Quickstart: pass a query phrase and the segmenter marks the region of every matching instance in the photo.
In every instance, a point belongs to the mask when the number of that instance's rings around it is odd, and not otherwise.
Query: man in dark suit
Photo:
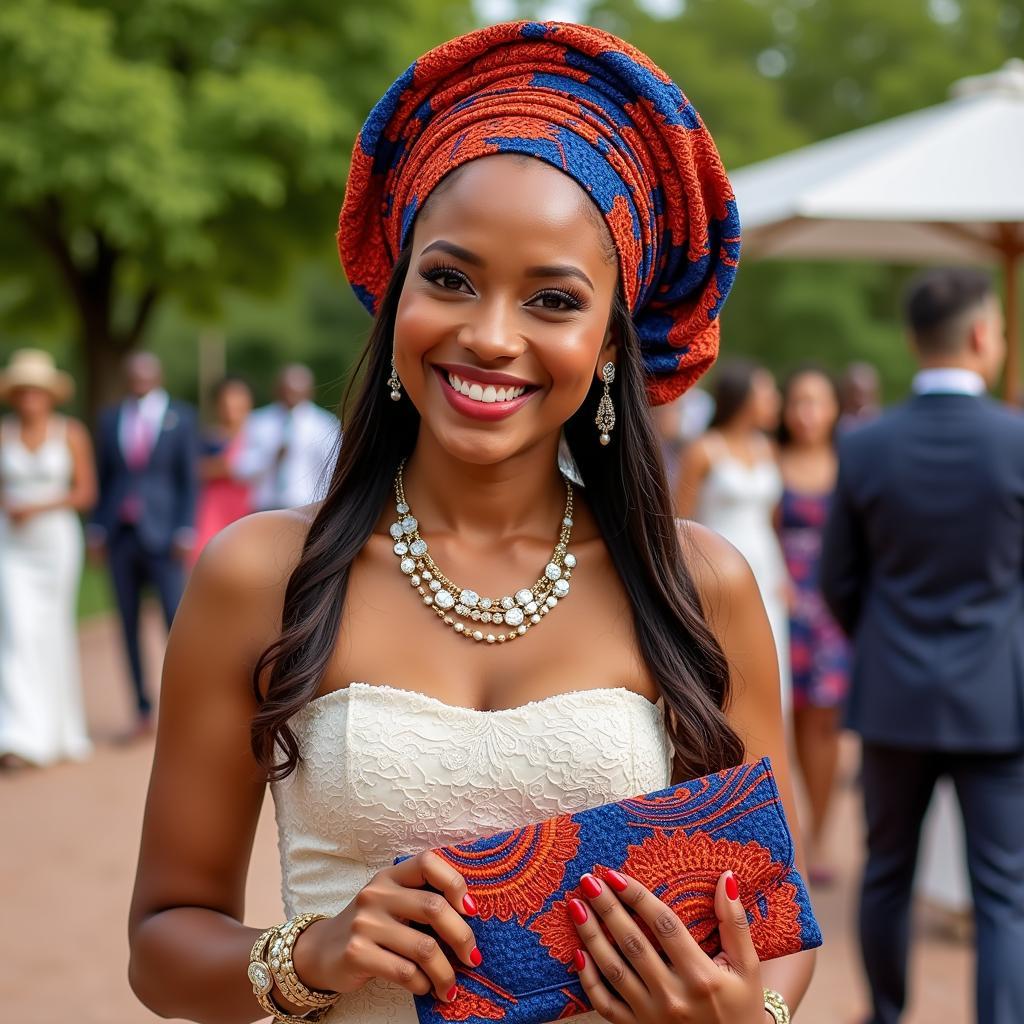
[[[905,1004],[912,887],[922,819],[938,777],[951,777],[963,813],[977,928],[977,1018],[980,1024],[1024,1023],[1024,417],[986,398],[985,391],[997,378],[1006,352],[1002,312],[987,275],[971,269],[930,271],[916,279],[907,292],[906,311],[912,343],[921,366],[911,400],[841,439],[837,489],[825,535],[821,585],[835,616],[854,640],[854,668],[847,723],[862,737],[868,856],[861,893],[860,939],[873,1001],[872,1024],[897,1024]]]
[[[162,386],[162,366],[154,354],[143,352],[130,355],[125,364],[129,397],[100,415],[97,440],[99,499],[88,531],[90,546],[95,552],[105,550],[121,617],[138,714],[132,737],[152,732],[152,709],[143,675],[139,643],[139,613],[142,588],[149,583],[156,590],[169,628],[184,587],[184,559],[192,545],[197,487],[198,434],[194,412],[187,404],[172,400]]]

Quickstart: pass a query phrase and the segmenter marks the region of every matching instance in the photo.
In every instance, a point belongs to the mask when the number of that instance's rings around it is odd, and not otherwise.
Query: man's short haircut
[[[905,320],[919,349],[929,355],[950,355],[961,351],[966,343],[970,316],[994,290],[990,275],[984,270],[966,267],[951,267],[928,270],[920,273],[911,280],[905,292],[904,309]]]

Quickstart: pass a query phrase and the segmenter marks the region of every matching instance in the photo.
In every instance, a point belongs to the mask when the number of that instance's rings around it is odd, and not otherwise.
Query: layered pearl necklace
[[[432,609],[457,634],[478,642],[505,643],[525,634],[569,594],[572,571],[576,565],[576,557],[567,550],[573,524],[573,486],[566,480],[566,502],[558,541],[541,577],[530,587],[499,598],[482,597],[476,592],[453,583],[438,567],[429,553],[428,543],[420,536],[417,522],[405,497],[403,481],[404,461],[399,467],[394,483],[397,519],[389,528],[402,572],[422,597],[424,605]]]

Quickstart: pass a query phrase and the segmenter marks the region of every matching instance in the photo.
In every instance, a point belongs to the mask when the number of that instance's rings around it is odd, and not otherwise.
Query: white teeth
[[[448,380],[452,389],[473,400],[488,404],[511,401],[521,396],[525,391],[526,387],[496,387],[492,385],[483,385],[463,380],[453,373],[448,373]]]

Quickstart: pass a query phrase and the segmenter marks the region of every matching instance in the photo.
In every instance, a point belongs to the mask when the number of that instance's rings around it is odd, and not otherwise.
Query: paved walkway
[[[130,723],[128,689],[113,623],[105,619],[91,621],[81,630],[88,713],[98,750],[90,762],[0,778],[0,814],[4,838],[0,842],[0,1018],[21,1024],[151,1024],[159,1019],[137,1003],[126,982],[127,947],[126,922],[152,748],[149,741],[129,748],[112,746],[108,739]],[[826,939],[812,989],[797,1017],[802,1024],[855,1024],[866,1009],[852,939],[852,922],[861,843],[856,792],[846,783],[836,809],[835,847],[841,878],[836,888],[814,894]],[[968,1024],[972,965],[970,947],[922,928],[914,963],[914,1007],[904,1024]],[[281,920],[279,879],[272,813],[264,806],[248,881],[247,920],[261,926]],[[147,659],[156,678],[163,634],[152,616],[146,622]],[[845,750],[845,776],[854,776],[855,751]]]

